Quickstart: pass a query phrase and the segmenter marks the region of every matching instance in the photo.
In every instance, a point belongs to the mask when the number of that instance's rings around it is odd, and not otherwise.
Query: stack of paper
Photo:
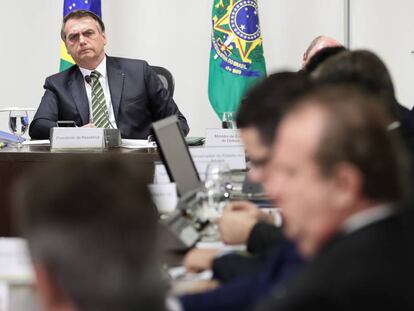
[[[134,139],[122,139],[122,143],[121,147],[125,148],[134,149],[156,148],[156,144],[153,142],[148,142],[148,140]]]

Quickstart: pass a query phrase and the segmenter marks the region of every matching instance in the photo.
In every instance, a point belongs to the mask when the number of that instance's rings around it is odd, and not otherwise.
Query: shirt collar
[[[388,217],[393,213],[393,209],[391,204],[384,204],[380,205],[377,205],[359,212],[351,216],[344,222],[343,227],[343,232],[347,234],[351,233],[358,230],[371,224],[379,221]]]
[[[94,70],[90,70],[85,68],[79,67],[80,70],[83,76],[83,77],[88,76],[92,73],[91,72],[95,70],[99,72],[103,78],[106,78],[107,71],[106,60],[106,54],[103,59],[99,65]]]

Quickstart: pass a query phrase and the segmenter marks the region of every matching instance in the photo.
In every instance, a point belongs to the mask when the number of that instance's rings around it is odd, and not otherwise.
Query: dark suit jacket
[[[270,310],[286,311],[307,310],[329,311],[336,310],[358,311],[367,310],[414,310],[414,240],[412,215],[404,213],[370,225],[346,236],[339,237],[326,246],[314,261],[309,263],[285,289],[274,293],[272,298],[256,309],[261,311]]]
[[[234,253],[221,256],[215,259],[212,266],[213,273],[213,277],[222,283],[226,283],[240,277],[254,274],[262,271],[272,254],[280,247],[284,244],[285,240],[280,228],[277,227],[264,222],[258,222],[251,230],[247,243],[247,253]]]
[[[180,301],[185,311],[205,311],[209,310],[220,311],[239,311],[248,310],[264,298],[268,297],[272,290],[281,286],[291,278],[301,267],[303,262],[296,250],[295,245],[285,240],[281,245],[277,246],[260,273],[235,279],[212,291],[204,293],[184,296],[180,297]]]
[[[150,133],[151,123],[171,115],[177,115],[184,133],[187,134],[189,130],[186,120],[156,74],[145,61],[112,57],[107,56],[107,73],[113,108],[117,126],[120,130],[122,138],[137,139],[146,139]],[[51,76],[46,79],[44,87],[45,91],[38,109],[30,126],[29,133],[33,139],[48,139],[50,135],[50,128],[56,126],[56,120],[74,120],[78,127],[89,123],[90,117],[89,106],[83,77],[77,65],[65,71]]]

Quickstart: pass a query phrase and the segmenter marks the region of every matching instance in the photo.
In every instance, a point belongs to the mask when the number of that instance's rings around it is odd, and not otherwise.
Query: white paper
[[[33,279],[33,271],[27,246],[25,239],[15,238],[0,238],[0,280],[11,281],[16,281],[31,282]]]
[[[157,208],[160,213],[170,213],[174,211],[176,207],[178,199],[177,194],[176,183],[168,183],[166,184],[152,184],[148,186],[152,196],[154,202]]]
[[[157,145],[153,142],[148,142],[147,140],[143,139],[122,139],[122,141],[121,148],[136,149],[155,148],[156,146]]]
[[[9,311],[9,294],[8,285],[6,282],[0,281],[0,311]]]
[[[34,146],[35,145],[41,145],[50,146],[50,140],[46,139],[48,140],[26,140],[22,142],[22,145]]]
[[[245,152],[243,147],[239,146],[231,146],[229,147],[191,147],[190,152],[198,171],[201,172],[200,177],[204,175],[207,165],[212,161],[226,161],[229,166],[231,170],[245,169],[246,167]]]
[[[242,143],[239,132],[237,129],[223,129],[209,128],[211,129],[206,129],[206,138],[205,145],[206,147],[219,146],[242,146]]]

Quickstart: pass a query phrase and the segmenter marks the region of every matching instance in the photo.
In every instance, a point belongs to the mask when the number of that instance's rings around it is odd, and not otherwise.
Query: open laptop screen
[[[188,149],[185,139],[180,127],[178,119],[176,116],[172,116],[153,123],[153,128],[158,147],[163,161],[169,175],[170,179],[176,183],[177,189],[180,196],[181,196],[190,191],[195,190],[201,186],[201,182],[193,161]]]

